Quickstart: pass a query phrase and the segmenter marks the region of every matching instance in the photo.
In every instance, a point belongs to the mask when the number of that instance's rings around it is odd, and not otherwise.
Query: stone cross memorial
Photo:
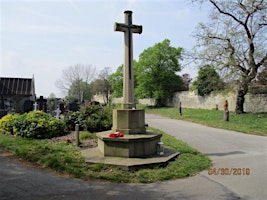
[[[132,35],[133,33],[137,33],[141,34],[142,32],[142,26],[132,24],[132,11],[126,11],[124,12],[125,16],[125,23],[115,23],[114,28],[115,31],[119,31],[124,32],[124,57],[123,88],[123,108],[128,109],[135,107],[134,98],[134,80],[133,59],[133,44]]]
[[[145,127],[145,113],[143,109],[135,109],[134,88],[133,52],[132,37],[133,33],[142,33],[142,26],[134,25],[132,23],[132,11],[125,11],[125,23],[115,23],[114,30],[124,32],[124,49],[125,53],[124,57],[123,88],[123,105],[121,109],[113,109],[113,122],[112,133],[121,133],[122,137],[110,137],[110,131],[97,133],[98,141],[98,148],[102,154],[102,155],[111,157],[134,158],[149,158],[147,159],[138,159],[138,163],[132,163],[133,167],[142,166],[147,166],[152,164],[156,164],[167,161],[178,154],[168,155],[164,160],[160,160],[154,157],[163,157],[163,151],[156,151],[159,149],[163,149],[163,143],[159,141],[162,135],[163,134],[155,133],[149,130],[147,131]],[[127,165],[129,168],[129,160],[115,159],[115,164],[120,165]],[[154,156],[152,161],[149,159]],[[124,161],[124,164],[120,163]]]
[[[125,23],[115,23],[114,30],[117,31],[124,32],[124,57],[123,80],[123,96],[122,109],[113,109],[113,126],[112,130],[116,132],[122,132],[125,134],[141,134],[146,132],[145,128],[144,110],[135,109],[134,88],[134,80],[133,57],[133,38],[132,40],[133,33],[137,33],[142,34],[142,26],[132,24],[132,11],[124,11],[125,19]]]

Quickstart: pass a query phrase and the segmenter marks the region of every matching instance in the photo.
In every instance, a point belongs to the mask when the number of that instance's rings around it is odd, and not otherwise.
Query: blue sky
[[[192,35],[198,23],[207,20],[208,10],[191,4],[190,0],[79,0],[0,0],[1,33],[0,54],[0,76],[9,77],[20,77],[31,78],[34,73],[37,96],[48,96],[53,92],[58,97],[63,95],[55,85],[56,80],[60,78],[64,68],[78,64],[94,66],[99,71],[105,67],[110,67],[113,73],[123,62],[123,33],[119,32],[114,32],[113,26],[115,22],[124,23],[124,11],[129,10],[133,11],[133,24],[144,26],[142,35],[134,34],[133,38],[134,52],[134,59],[137,60],[140,53],[147,48],[167,38],[171,41],[171,45],[175,47],[182,47],[189,51],[196,42]],[[180,73],[189,73],[191,77],[195,77],[197,73],[197,69],[193,66],[189,66]]]

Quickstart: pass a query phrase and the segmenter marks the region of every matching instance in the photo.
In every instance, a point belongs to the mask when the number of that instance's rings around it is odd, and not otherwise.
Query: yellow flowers
[[[25,113],[21,115],[17,114],[10,115],[12,114],[7,115],[0,119],[0,132],[4,133],[5,134],[11,134],[17,136],[25,137],[30,138],[49,138],[62,135],[65,133],[65,123],[62,121],[58,119],[54,118],[48,114],[42,111],[32,111],[34,112]]]

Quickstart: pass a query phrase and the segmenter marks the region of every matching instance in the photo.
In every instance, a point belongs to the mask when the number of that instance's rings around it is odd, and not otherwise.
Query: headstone
[[[44,99],[43,95],[42,97],[41,95],[39,99],[37,99],[38,105],[38,110],[43,110],[41,111],[47,112],[47,99]]]
[[[73,103],[69,103],[69,111],[71,111],[75,112],[79,110],[79,107],[77,103],[75,102],[71,102]]]
[[[59,103],[59,109],[61,110],[61,114],[64,114],[65,112],[65,110],[64,103]]]
[[[59,108],[59,106],[55,111],[56,115],[56,119],[57,117],[59,120],[61,111]]]
[[[28,100],[25,100],[24,104],[23,102],[23,112],[28,112],[32,111],[33,103],[33,101]]]
[[[36,111],[37,111],[38,105],[38,103],[36,101],[33,105],[33,110]]]

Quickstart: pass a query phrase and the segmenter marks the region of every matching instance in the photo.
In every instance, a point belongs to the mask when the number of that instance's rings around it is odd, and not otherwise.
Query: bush
[[[65,123],[68,130],[73,130],[71,131],[75,130],[75,124],[78,124],[76,123],[80,124],[81,119],[80,118],[80,112],[78,111],[74,112],[69,112],[65,115],[64,120]]]
[[[92,132],[97,132],[101,131],[110,130],[112,125],[112,108],[108,107],[103,107],[99,105],[94,105],[96,106],[86,106],[82,107],[80,111],[76,112],[71,112],[66,115],[64,119],[67,126],[69,130],[74,130],[75,126],[77,122],[80,124],[82,129],[85,130]]]
[[[15,119],[18,118],[18,114],[10,114],[6,115],[0,119],[0,132],[1,132],[8,135],[9,134],[13,135],[14,132],[13,129],[15,126]]]
[[[52,117],[46,113],[42,111],[35,111],[33,112],[25,113],[21,115],[17,114],[12,115],[8,115],[4,117],[0,120],[0,131],[4,133],[27,138],[34,138],[39,139],[50,138],[58,136],[65,134],[64,129],[65,131],[65,123],[62,121],[58,119]]]

